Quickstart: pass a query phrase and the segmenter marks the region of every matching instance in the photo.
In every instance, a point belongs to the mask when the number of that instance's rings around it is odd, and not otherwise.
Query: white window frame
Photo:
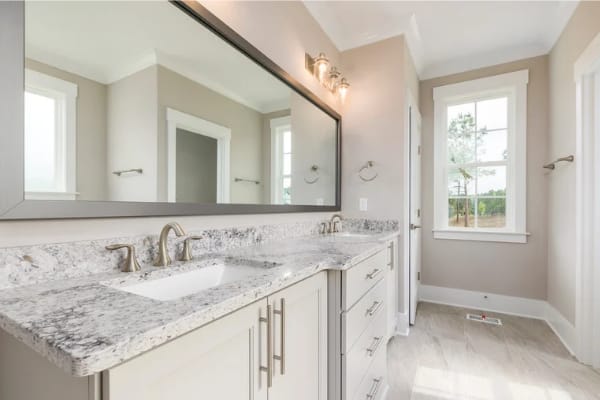
[[[270,119],[271,141],[271,204],[283,204],[283,148],[282,133],[284,129],[291,129],[291,117],[288,116],[284,117]]]
[[[526,243],[529,235],[526,231],[526,161],[527,99],[528,69],[434,88],[434,231],[434,239],[469,240],[520,243]],[[449,105],[502,96],[508,96],[508,152],[506,208],[506,228],[457,228],[448,226],[448,194],[447,175],[448,171],[447,152],[447,109]]]
[[[77,107],[78,85],[31,69],[25,69],[25,90],[29,92],[52,98],[56,101],[56,126],[55,131],[60,134],[56,137],[56,170],[58,175],[55,179],[57,186],[55,191],[34,192],[30,191],[25,191],[25,199],[32,200],[75,200],[77,195],[76,188],[76,153]]]
[[[176,186],[177,144],[177,129],[183,129],[189,132],[212,138],[217,140],[217,191],[216,195],[217,203],[230,203],[230,157],[231,129],[189,114],[184,113],[168,107],[166,117],[167,127],[167,202],[176,202]]]

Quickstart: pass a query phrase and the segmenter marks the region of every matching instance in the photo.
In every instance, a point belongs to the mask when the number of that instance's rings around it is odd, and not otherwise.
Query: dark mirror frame
[[[227,204],[211,204],[144,202],[76,201],[68,200],[58,201],[24,200],[24,78],[25,40],[24,1],[0,2],[0,59],[5,61],[0,62],[0,220],[85,218],[212,215],[339,211],[341,207],[341,116],[319,98],[204,7],[195,1],[171,1],[171,3],[203,25],[312,103],[335,120],[337,125],[336,164],[336,205],[327,206],[305,205]]]

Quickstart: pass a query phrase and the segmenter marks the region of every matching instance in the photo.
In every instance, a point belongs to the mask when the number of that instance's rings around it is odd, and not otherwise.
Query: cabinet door
[[[194,399],[251,400],[267,400],[266,374],[261,372],[260,363],[266,365],[266,326],[259,319],[266,316],[267,300],[261,300],[166,344],[112,369],[103,375],[104,400],[190,400]]]
[[[269,391],[269,400],[326,400],[327,392],[327,274],[323,272],[275,294],[268,299],[274,310],[273,327],[273,353],[274,357],[273,370],[273,385]]]

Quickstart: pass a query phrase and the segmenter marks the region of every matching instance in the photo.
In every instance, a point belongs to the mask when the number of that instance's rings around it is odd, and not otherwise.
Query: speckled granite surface
[[[306,226],[291,233],[284,228],[253,228],[203,232],[206,239],[194,243],[197,260],[163,269],[147,266],[152,257],[153,238],[137,238],[139,260],[146,265],[140,273],[124,274],[115,269],[119,257],[101,250],[107,241],[99,241],[31,247],[23,254],[23,248],[1,249],[0,270],[11,262],[27,271],[11,278],[12,283],[0,291],[0,327],[10,333],[72,375],[85,376],[107,369],[301,280],[326,269],[344,269],[384,248],[387,240],[397,234],[391,223],[374,224],[362,237],[322,236],[300,236],[313,233],[319,226]],[[216,264],[242,266],[255,269],[255,273],[244,278],[174,300],[160,301],[126,292],[118,288],[171,275],[189,272]],[[52,273],[60,275],[60,279],[41,281]],[[80,264],[83,254],[90,264]],[[5,283],[6,275],[1,275],[0,281]],[[275,240],[279,236],[287,239]]]

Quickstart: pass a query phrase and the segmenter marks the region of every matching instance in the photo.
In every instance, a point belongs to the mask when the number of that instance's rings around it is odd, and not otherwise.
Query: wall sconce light
[[[330,66],[330,62],[324,53],[319,53],[318,57],[313,57],[306,53],[305,56],[305,67],[311,74],[317,78],[322,85],[334,94],[337,94],[342,102],[344,102],[346,96],[350,85],[346,78],[342,77],[341,72],[334,66]]]

